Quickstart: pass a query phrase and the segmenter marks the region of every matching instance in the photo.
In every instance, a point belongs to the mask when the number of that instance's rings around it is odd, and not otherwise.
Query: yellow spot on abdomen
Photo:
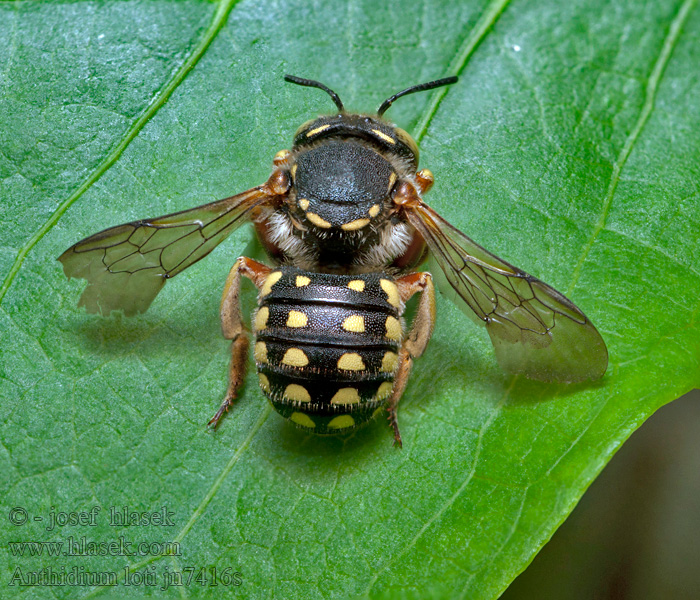
[[[391,392],[393,388],[393,382],[385,381],[379,387],[376,394],[376,400],[381,401],[385,400]]]
[[[398,355],[393,352],[386,352],[383,358],[382,363],[382,371],[387,372],[392,372],[395,370],[398,363]]]
[[[355,404],[360,402],[360,398],[358,390],[354,388],[349,387],[347,388],[342,388],[338,390],[331,400],[331,404],[339,404],[343,405],[348,404]]]
[[[297,275],[296,278],[295,283],[296,287],[302,287],[306,286],[311,282],[310,278],[305,276]]]
[[[352,231],[360,229],[366,226],[370,223],[370,220],[366,218],[361,218],[341,225],[341,229],[348,231]]]
[[[302,210],[306,211],[310,205],[309,200],[305,198],[302,198],[297,201],[298,205]]]
[[[291,384],[286,387],[283,395],[288,399],[293,401],[302,402],[310,402],[311,400],[310,394],[308,392],[303,386],[296,384]]]
[[[307,219],[313,224],[318,227],[326,229],[331,227],[331,223],[328,222],[315,213],[307,212],[306,215]]]
[[[269,315],[269,307],[261,307],[256,314],[254,325],[255,331],[259,331],[266,328]]]
[[[265,393],[269,393],[270,391],[270,384],[268,379],[265,374],[259,373],[258,375],[260,387]]]
[[[351,315],[344,320],[342,326],[343,329],[349,332],[363,333],[365,330],[365,324],[364,317],[360,315]]]
[[[308,365],[309,361],[307,356],[301,349],[297,348],[291,348],[286,351],[282,360],[282,363],[290,366],[297,367],[302,367]]]
[[[286,326],[296,328],[306,327],[308,323],[308,317],[303,313],[299,311],[293,310],[289,310]]]
[[[339,359],[337,364],[339,369],[358,371],[366,369],[365,365],[360,355],[356,353],[344,353]]]
[[[290,417],[290,420],[299,425],[303,427],[310,428],[315,428],[315,424],[313,420],[307,415],[303,413],[297,412],[293,412]]]
[[[274,271],[266,278],[263,285],[260,290],[260,295],[264,296],[270,293],[272,286],[276,284],[280,280],[282,276],[282,271]]]
[[[334,418],[328,423],[327,427],[330,429],[344,429],[352,427],[355,425],[355,421],[351,415],[341,415]]]
[[[396,284],[386,279],[380,279],[380,285],[382,289],[387,295],[387,299],[388,303],[397,308],[400,308],[400,296]]]
[[[377,129],[372,129],[373,132],[379,137],[388,143],[392,144],[392,145],[396,143],[396,141],[388,135],[384,133]]]
[[[256,342],[254,352],[254,357],[257,363],[268,363],[267,350],[266,346],[264,342]]]
[[[379,205],[375,204],[369,209],[368,213],[371,218],[373,218],[377,216],[380,212],[380,210],[381,210]]]
[[[331,124],[327,124],[320,126],[311,130],[306,133],[306,137],[311,137],[329,128]]]
[[[400,341],[402,337],[402,330],[400,322],[396,318],[392,316],[388,316],[385,324],[386,328],[386,336],[390,339],[396,341]]]
[[[363,292],[365,288],[365,282],[362,280],[351,280],[348,284],[348,288],[349,288],[357,292]]]

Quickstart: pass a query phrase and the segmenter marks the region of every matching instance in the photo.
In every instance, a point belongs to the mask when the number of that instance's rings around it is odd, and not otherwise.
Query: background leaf
[[[700,296],[698,196],[700,93],[696,64],[700,19],[695,2],[462,2],[385,3],[133,1],[118,2],[0,2],[0,295],[1,495],[3,596],[18,565],[25,574],[45,567],[109,571],[154,569],[160,586],[141,585],[136,593],[165,597],[211,593],[205,585],[160,590],[164,570],[227,566],[241,574],[242,586],[222,589],[248,597],[496,597],[544,544],[615,450],[655,409],[698,384],[700,339],[696,322]],[[55,259],[67,246],[104,227],[212,201],[265,181],[275,151],[289,146],[297,125],[333,107],[323,93],[282,84],[284,72],[319,79],[337,91],[349,108],[370,112],[387,96],[411,84],[458,72],[461,81],[450,89],[401,99],[387,116],[421,140],[422,164],[437,175],[428,201],[450,221],[487,248],[566,293],[593,319],[609,345],[611,365],[599,385],[549,386],[508,377],[498,370],[486,335],[447,302],[440,302],[437,332],[425,356],[417,363],[399,412],[405,449],[396,450],[384,423],[376,423],[348,438],[309,438],[273,414],[253,382],[214,436],[203,427],[225,392],[229,344],[220,337],[216,310],[227,271],[250,239],[244,231],[167,286],[146,315],[99,317],[75,309],[83,282],[65,280]],[[182,546],[176,557],[13,557],[9,541],[118,540],[120,535],[131,541],[177,541]],[[109,527],[109,506],[150,512],[168,506],[175,526]],[[21,588],[30,597],[122,596],[134,588]],[[87,511],[101,506],[98,525],[45,528],[51,511]],[[14,527],[5,516],[20,505],[30,520]]]

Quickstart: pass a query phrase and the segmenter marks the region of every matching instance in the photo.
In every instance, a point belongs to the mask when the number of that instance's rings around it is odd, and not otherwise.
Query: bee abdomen
[[[353,427],[370,419],[375,411],[383,405],[391,391],[398,362],[398,352],[403,337],[402,306],[394,280],[388,275],[375,273],[350,276],[306,272],[292,267],[284,267],[272,272],[261,289],[258,309],[253,319],[256,336],[255,358],[262,388],[276,410],[302,427],[312,428],[316,433],[331,433]]]

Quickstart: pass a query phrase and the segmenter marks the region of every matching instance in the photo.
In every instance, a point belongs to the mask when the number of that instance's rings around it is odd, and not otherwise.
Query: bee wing
[[[145,311],[168,279],[176,275],[208,254],[235,229],[250,219],[254,209],[274,198],[265,184],[235,196],[187,210],[147,220],[141,220],[106,229],[77,243],[64,252],[59,259],[67,276],[86,279],[88,284],[79,301],[79,306],[85,306],[88,312],[107,315],[113,310],[123,310],[127,317]]]
[[[605,373],[608,361],[607,349],[601,336],[584,313],[563,295],[545,283],[502,260],[484,249],[451,225],[432,209],[419,200],[406,207],[406,218],[423,237],[454,292],[453,301],[470,316],[485,325],[495,349],[499,364],[507,371],[546,381],[573,382],[598,379]]]

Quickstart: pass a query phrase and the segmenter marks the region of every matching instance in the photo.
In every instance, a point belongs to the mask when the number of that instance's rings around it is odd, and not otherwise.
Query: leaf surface
[[[698,385],[700,346],[697,322],[700,293],[699,159],[700,83],[697,74],[700,16],[694,0],[646,2],[419,2],[407,9],[402,2],[177,2],[128,0],[121,2],[1,2],[0,13],[0,390],[3,417],[0,426],[0,518],[23,506],[30,520],[22,526],[3,521],[0,578],[4,595],[14,574],[72,567],[119,573],[120,588],[81,586],[21,588],[27,597],[123,597],[123,567],[156,572],[159,586],[140,585],[144,596],[197,598],[212,592],[209,581],[161,589],[164,571],[232,568],[242,583],[218,588],[241,597],[495,598],[536,554],[619,446],[654,410]],[[487,335],[442,297],[435,337],[415,368],[399,410],[404,449],[393,448],[387,426],[379,421],[347,438],[308,438],[270,410],[252,379],[215,435],[204,429],[225,391],[229,350],[219,331],[217,304],[229,268],[251,238],[246,229],[167,285],[147,313],[134,318],[90,316],[76,307],[84,282],[65,279],[56,257],[78,240],[107,226],[181,210],[239,192],[266,181],[275,152],[290,145],[296,126],[334,107],[323,92],[282,84],[284,72],[320,80],[339,93],[348,109],[372,111],[388,96],[412,84],[459,73],[457,86],[400,99],[386,115],[420,140],[422,166],[432,169],[437,183],[425,199],[446,219],[486,248],[565,293],[593,320],[609,346],[611,364],[603,381],[592,385],[547,385],[507,376],[498,369]],[[92,541],[179,542],[179,556],[14,556],[9,541],[66,541],[71,536]],[[127,506],[134,511],[172,511],[174,526],[110,527],[109,512]],[[46,530],[50,512],[86,511],[100,506],[96,526],[66,525]]]

